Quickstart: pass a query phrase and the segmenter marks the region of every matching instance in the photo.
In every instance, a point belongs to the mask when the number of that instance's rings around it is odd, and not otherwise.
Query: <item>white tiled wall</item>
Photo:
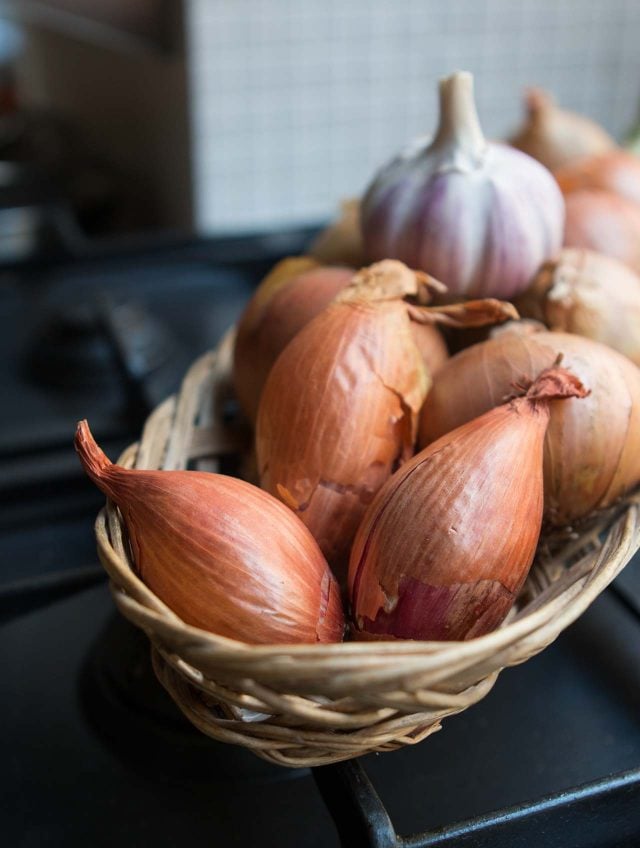
[[[521,90],[530,83],[551,89],[564,105],[591,115],[618,137],[637,117],[640,104],[640,0],[186,0],[188,51],[190,67],[196,220],[201,231],[249,230],[314,222],[330,217],[339,198],[361,192],[375,168],[412,137],[432,130],[436,115],[436,79],[458,68],[474,72],[480,117],[487,134],[498,138],[513,129],[521,117]]]

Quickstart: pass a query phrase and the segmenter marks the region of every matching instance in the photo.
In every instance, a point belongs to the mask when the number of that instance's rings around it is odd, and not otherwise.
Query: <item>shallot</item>
[[[543,442],[549,419],[549,405],[554,399],[581,398],[588,394],[578,379],[562,368],[556,367],[543,371],[531,385],[521,388],[521,395],[450,432],[420,452],[385,484],[365,515],[354,542],[349,569],[349,588],[357,636],[412,639],[461,640],[481,635],[497,627],[512,606],[532,564],[540,532],[543,507]]]
[[[239,479],[206,472],[134,470],[112,464],[93,440],[86,420],[78,424],[75,443],[82,464],[90,479],[119,507],[127,529],[137,573],[146,585],[185,623],[219,635],[255,644],[333,642],[342,640],[344,621],[339,589],[312,535],[294,514],[269,494]]]

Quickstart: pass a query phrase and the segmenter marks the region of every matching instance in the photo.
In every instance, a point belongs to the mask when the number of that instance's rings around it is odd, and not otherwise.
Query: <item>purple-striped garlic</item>
[[[556,255],[563,241],[564,207],[562,196],[551,174],[534,159],[503,144],[487,142],[480,127],[473,96],[473,78],[468,72],[458,72],[440,82],[440,122],[433,141],[418,139],[377,173],[363,200],[361,217],[365,249],[368,262],[395,257],[442,280],[453,297],[494,297],[508,299],[525,290],[540,264]]]

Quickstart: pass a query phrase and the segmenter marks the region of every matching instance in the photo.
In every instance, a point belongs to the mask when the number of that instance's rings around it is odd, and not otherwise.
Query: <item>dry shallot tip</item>
[[[463,328],[480,327],[512,320],[518,320],[520,316],[516,308],[510,302],[502,301],[492,298],[488,298],[461,303],[430,307],[419,307],[409,305],[408,309],[410,318],[417,323],[438,324],[455,328]]]
[[[531,388],[537,381],[537,380],[529,378],[525,375],[522,375],[519,379],[512,382],[513,392],[503,396],[502,402],[506,403],[523,396],[527,394]],[[564,354],[560,352],[548,370],[556,368],[561,364]],[[543,372],[538,376],[542,376],[544,372]]]
[[[335,297],[335,302],[365,301],[370,302],[391,301],[418,294],[421,285],[425,285],[419,274],[408,267],[401,261],[393,259],[384,259],[360,270],[354,275],[350,283]],[[434,281],[433,289],[440,292],[438,281]]]
[[[111,492],[104,479],[108,471],[113,468],[113,464],[95,441],[88,425],[88,421],[85,419],[78,422],[74,439],[74,446],[79,456],[82,465],[90,479],[107,495],[111,498]]]
[[[556,359],[556,364],[550,368],[543,371],[527,390],[525,397],[532,402],[546,402],[554,399],[569,398],[584,398],[590,394],[590,390],[585,387],[576,375],[564,368],[559,367]]]
[[[414,271],[418,285],[418,290],[415,296],[416,302],[420,305],[427,305],[433,300],[433,294],[445,294],[447,291],[447,286],[439,280],[432,276],[422,271]]]

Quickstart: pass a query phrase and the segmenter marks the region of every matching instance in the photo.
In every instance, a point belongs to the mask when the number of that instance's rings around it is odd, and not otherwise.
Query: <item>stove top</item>
[[[214,845],[330,848],[341,844],[309,770],[289,771],[265,763],[242,749],[213,742],[192,729],[151,675],[146,639],[116,614],[106,586],[100,584],[13,620],[3,628],[0,649],[3,674],[3,835],[12,848],[128,845],[168,848],[185,840]],[[431,831],[431,841],[408,843],[417,845],[568,846],[575,848],[638,846],[640,820],[640,621],[609,591],[543,654],[502,674],[492,692],[478,706],[444,721],[443,730],[416,747],[360,759],[399,834]],[[513,805],[520,805],[631,769],[636,769],[635,803],[619,822],[592,803],[573,831],[566,831],[569,809],[563,809],[563,821],[533,835],[529,827],[517,840],[500,841],[495,831],[465,841],[459,832],[447,842],[438,829]],[[338,786],[344,765],[315,769],[320,786]],[[354,837],[343,845],[390,845],[382,841],[356,842]]]
[[[82,475],[71,442],[76,420],[87,416],[98,439],[112,457],[136,438],[148,410],[176,388],[187,363],[216,343],[237,317],[254,285],[280,256],[302,252],[309,232],[277,237],[199,242],[114,251],[46,265],[17,267],[0,273],[0,383],[3,393],[0,439],[0,656],[2,670],[3,834],[11,848],[87,845],[173,846],[187,839],[223,846],[428,846],[563,846],[636,846],[640,844],[640,558],[636,558],[588,612],[540,656],[503,674],[487,699],[461,715],[447,719],[441,732],[415,747],[314,770],[288,771],[266,764],[245,750],[209,741],[186,722],[152,675],[146,638],[115,614],[102,568],[97,564],[92,525],[103,498]],[[136,346],[127,344],[135,325]]]

